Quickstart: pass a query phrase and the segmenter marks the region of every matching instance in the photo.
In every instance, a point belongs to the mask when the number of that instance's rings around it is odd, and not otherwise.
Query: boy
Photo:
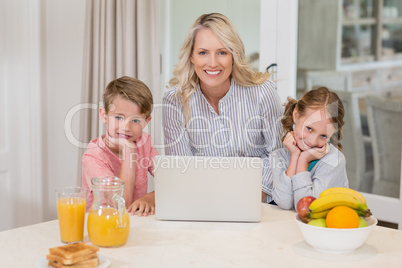
[[[151,119],[153,100],[152,94],[147,86],[142,82],[136,79],[125,76],[114,80],[107,86],[103,95],[103,100],[104,106],[99,109],[100,116],[103,123],[106,124],[106,133],[90,142],[82,158],[82,181],[83,187],[89,188],[87,199],[87,213],[90,209],[93,202],[93,197],[91,181],[92,177],[116,176],[125,182],[123,195],[129,213],[134,214],[138,208],[138,216],[154,214],[155,206],[155,196],[153,192],[147,194],[147,185],[148,181],[147,176],[148,171],[154,176],[154,166],[153,157],[158,154],[153,145],[151,138],[143,129]]]

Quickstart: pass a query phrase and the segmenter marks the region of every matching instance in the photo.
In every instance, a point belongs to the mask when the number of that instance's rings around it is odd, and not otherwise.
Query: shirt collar
[[[230,87],[227,93],[226,93],[222,99],[220,99],[219,103],[222,103],[229,99],[233,95],[233,91],[234,93],[236,86],[235,88],[235,83],[233,78],[231,78],[231,82]],[[200,85],[201,84],[198,84],[196,92],[207,102],[208,102],[205,97],[201,90]]]

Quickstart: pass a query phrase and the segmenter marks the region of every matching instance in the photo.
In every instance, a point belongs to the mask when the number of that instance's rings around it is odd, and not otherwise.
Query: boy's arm
[[[137,145],[133,142],[120,138],[115,138],[111,137],[108,133],[106,133],[104,141],[108,148],[118,155],[121,160],[121,165],[120,172],[118,176],[124,183],[123,199],[124,197],[126,208],[133,202],[134,194],[134,188],[136,176],[136,151]]]
[[[128,208],[128,212],[132,214],[133,215],[138,209],[138,216],[144,216],[153,215],[155,212],[155,192],[153,191],[139,198],[132,203]],[[148,169],[149,172],[153,177],[154,175],[155,168],[154,157],[159,154],[154,145],[150,136],[148,136],[148,138],[147,142],[145,146],[147,148],[149,148],[144,151],[147,152],[149,151],[145,157],[147,157],[150,159]]]
[[[108,164],[92,155],[86,155],[84,154],[82,158],[82,187],[86,188],[88,189],[87,198],[87,206],[86,210],[88,213],[92,205],[93,199],[93,195],[92,188],[91,179],[95,177],[111,176],[115,176],[115,175]]]
[[[125,199],[126,207],[128,207],[133,203],[134,193],[134,189],[136,174],[136,155],[134,145],[133,143],[131,146],[125,146],[122,153],[122,160],[120,173],[119,178],[124,181],[125,186],[124,187],[123,198]]]

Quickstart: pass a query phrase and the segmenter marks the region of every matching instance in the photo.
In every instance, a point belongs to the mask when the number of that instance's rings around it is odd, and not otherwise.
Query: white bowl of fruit
[[[377,219],[373,216],[367,207],[365,199],[361,194],[354,190],[346,188],[336,187],[323,191],[320,196],[316,199],[310,196],[302,198],[297,205],[297,214],[295,218],[303,237],[308,244],[318,251],[329,253],[346,253],[351,252],[360,247],[365,243],[374,228],[377,224]]]

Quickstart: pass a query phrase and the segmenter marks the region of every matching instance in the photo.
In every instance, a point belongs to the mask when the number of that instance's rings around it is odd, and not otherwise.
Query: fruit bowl
[[[295,219],[304,238],[307,243],[311,246],[318,251],[329,253],[346,253],[351,252],[360,247],[364,244],[370,234],[378,222],[376,218],[372,216],[365,218],[367,222],[368,226],[359,228],[347,229],[328,228],[309,225],[301,221],[297,214]]]

